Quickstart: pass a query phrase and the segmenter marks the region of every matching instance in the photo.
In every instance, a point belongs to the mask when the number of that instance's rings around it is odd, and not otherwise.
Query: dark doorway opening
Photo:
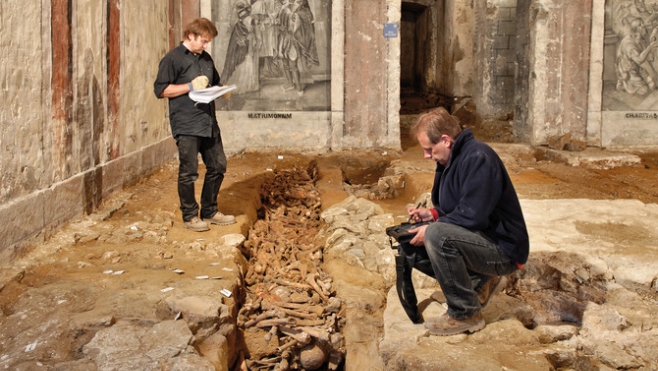
[[[400,62],[401,66],[400,83],[400,101],[401,105],[400,114],[404,115],[415,114],[440,105],[445,105],[446,101],[436,90],[428,86],[429,76],[437,67],[432,64],[434,59],[432,54],[438,50],[431,44],[437,42],[432,35],[436,35],[437,25],[433,23],[432,10],[428,6],[414,2],[402,2],[401,13],[401,25],[400,29],[401,45]]]
[[[411,90],[417,92],[422,92],[426,87],[424,74],[427,69],[426,45],[428,41],[427,26],[426,6],[414,3],[402,2],[401,27],[401,88]]]

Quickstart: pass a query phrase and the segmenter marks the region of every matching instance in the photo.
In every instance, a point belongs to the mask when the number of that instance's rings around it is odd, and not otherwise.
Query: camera
[[[399,225],[388,227],[386,229],[386,233],[389,237],[394,239],[401,244],[405,243],[409,243],[416,233],[410,233],[409,230],[417,228],[432,223],[428,221],[429,222],[406,223],[402,223]]]

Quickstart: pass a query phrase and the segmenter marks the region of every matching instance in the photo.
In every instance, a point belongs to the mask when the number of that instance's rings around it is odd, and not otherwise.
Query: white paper
[[[36,347],[38,343],[38,341],[36,341],[32,343],[27,345],[25,349],[25,352],[29,352],[34,350]]]
[[[189,97],[194,101],[200,103],[209,103],[221,96],[238,88],[234,83],[233,85],[223,86],[213,86],[205,89],[193,91],[189,92]]]

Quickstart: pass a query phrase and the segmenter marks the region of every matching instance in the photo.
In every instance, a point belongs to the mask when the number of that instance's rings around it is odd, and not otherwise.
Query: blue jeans
[[[220,133],[214,138],[180,135],[176,139],[179,155],[178,193],[180,200],[180,207],[184,221],[188,221],[199,215],[199,206],[195,197],[195,182],[198,177],[198,154],[200,153],[206,169],[201,196],[201,218],[211,218],[218,212],[217,199],[227,166],[227,161],[224,151]]]
[[[472,317],[481,311],[477,293],[488,280],[490,276],[501,276],[510,274],[517,270],[516,263],[508,257],[488,238],[483,233],[471,231],[456,225],[440,222],[429,224],[425,232],[424,242],[426,251],[436,277],[446,298],[448,306],[448,313],[452,318],[461,319]]]

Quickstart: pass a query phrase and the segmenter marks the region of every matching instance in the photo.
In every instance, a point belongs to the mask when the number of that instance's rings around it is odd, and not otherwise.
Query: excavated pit
[[[176,203],[176,164],[168,165],[107,205],[102,212],[74,221],[2,271],[0,287],[0,368],[22,370],[96,369],[113,364],[123,369],[139,369],[155,365],[167,369],[194,370],[222,369],[216,365],[250,365],[254,369],[280,369],[285,358],[289,369],[383,369],[380,344],[385,326],[384,311],[397,303],[391,293],[391,261],[380,257],[391,252],[383,232],[384,221],[398,222],[405,204],[420,196],[431,185],[432,167],[375,152],[372,160],[362,154],[339,160],[330,156],[306,157],[254,155],[231,159],[232,167],[220,196],[221,211],[237,215],[240,223],[199,234],[182,229]],[[615,350],[616,359],[607,356],[614,345],[606,345],[606,352],[596,353],[587,341],[575,342],[580,327],[593,325],[583,319],[594,304],[619,336],[629,336],[637,326],[650,333],[657,326],[643,308],[657,305],[655,279],[644,285],[626,272],[624,282],[616,272],[655,244],[654,233],[637,222],[604,222],[594,221],[574,222],[574,233],[586,249],[582,253],[533,251],[524,271],[512,276],[486,310],[487,326],[482,332],[440,346],[458,348],[460,342],[492,335],[501,348],[485,350],[489,356],[504,353],[507,339],[495,338],[495,329],[514,318],[538,341],[514,345],[545,360],[550,368],[600,369],[604,365],[628,370],[656,365],[641,353],[650,347],[647,339],[625,344],[631,355]],[[588,194],[603,199],[617,197],[631,173],[634,197],[651,203],[655,198],[655,161],[642,168],[589,171],[534,161],[527,171],[520,160],[509,168],[523,198]],[[323,222],[321,215],[351,196],[372,203],[391,216],[352,231],[344,225]],[[404,329],[400,334],[405,342],[418,346],[435,340]],[[221,316],[205,318],[195,311],[200,303],[217,309]],[[327,255],[327,235],[335,242],[358,241],[343,250],[334,245]],[[571,326],[577,330],[548,336],[545,328]],[[420,289],[434,289],[432,280],[417,276]],[[554,351],[559,341],[574,348],[568,352]],[[614,305],[622,315],[608,316],[607,305]],[[626,289],[640,298],[629,300],[619,292]],[[545,210],[538,205],[528,216],[544,215]],[[363,215],[355,214],[351,226],[364,222]],[[591,193],[592,183],[600,193],[609,189],[609,196]],[[264,277],[267,271],[282,274],[273,280]],[[280,232],[273,242],[271,229]],[[194,365],[184,369],[181,362]]]
[[[333,280],[323,269],[323,241],[316,241],[316,237],[323,225],[320,215],[321,209],[321,196],[315,186],[318,176],[317,164],[313,162],[305,168],[295,167],[291,169],[274,170],[272,176],[265,180],[260,193],[262,208],[258,213],[260,217],[250,230],[248,238],[244,244],[244,251],[249,263],[245,278],[246,300],[239,312],[238,323],[245,346],[238,362],[248,369],[305,370],[338,370],[342,365],[346,347],[341,331],[345,324],[341,312],[341,302],[336,296],[332,284]]]

